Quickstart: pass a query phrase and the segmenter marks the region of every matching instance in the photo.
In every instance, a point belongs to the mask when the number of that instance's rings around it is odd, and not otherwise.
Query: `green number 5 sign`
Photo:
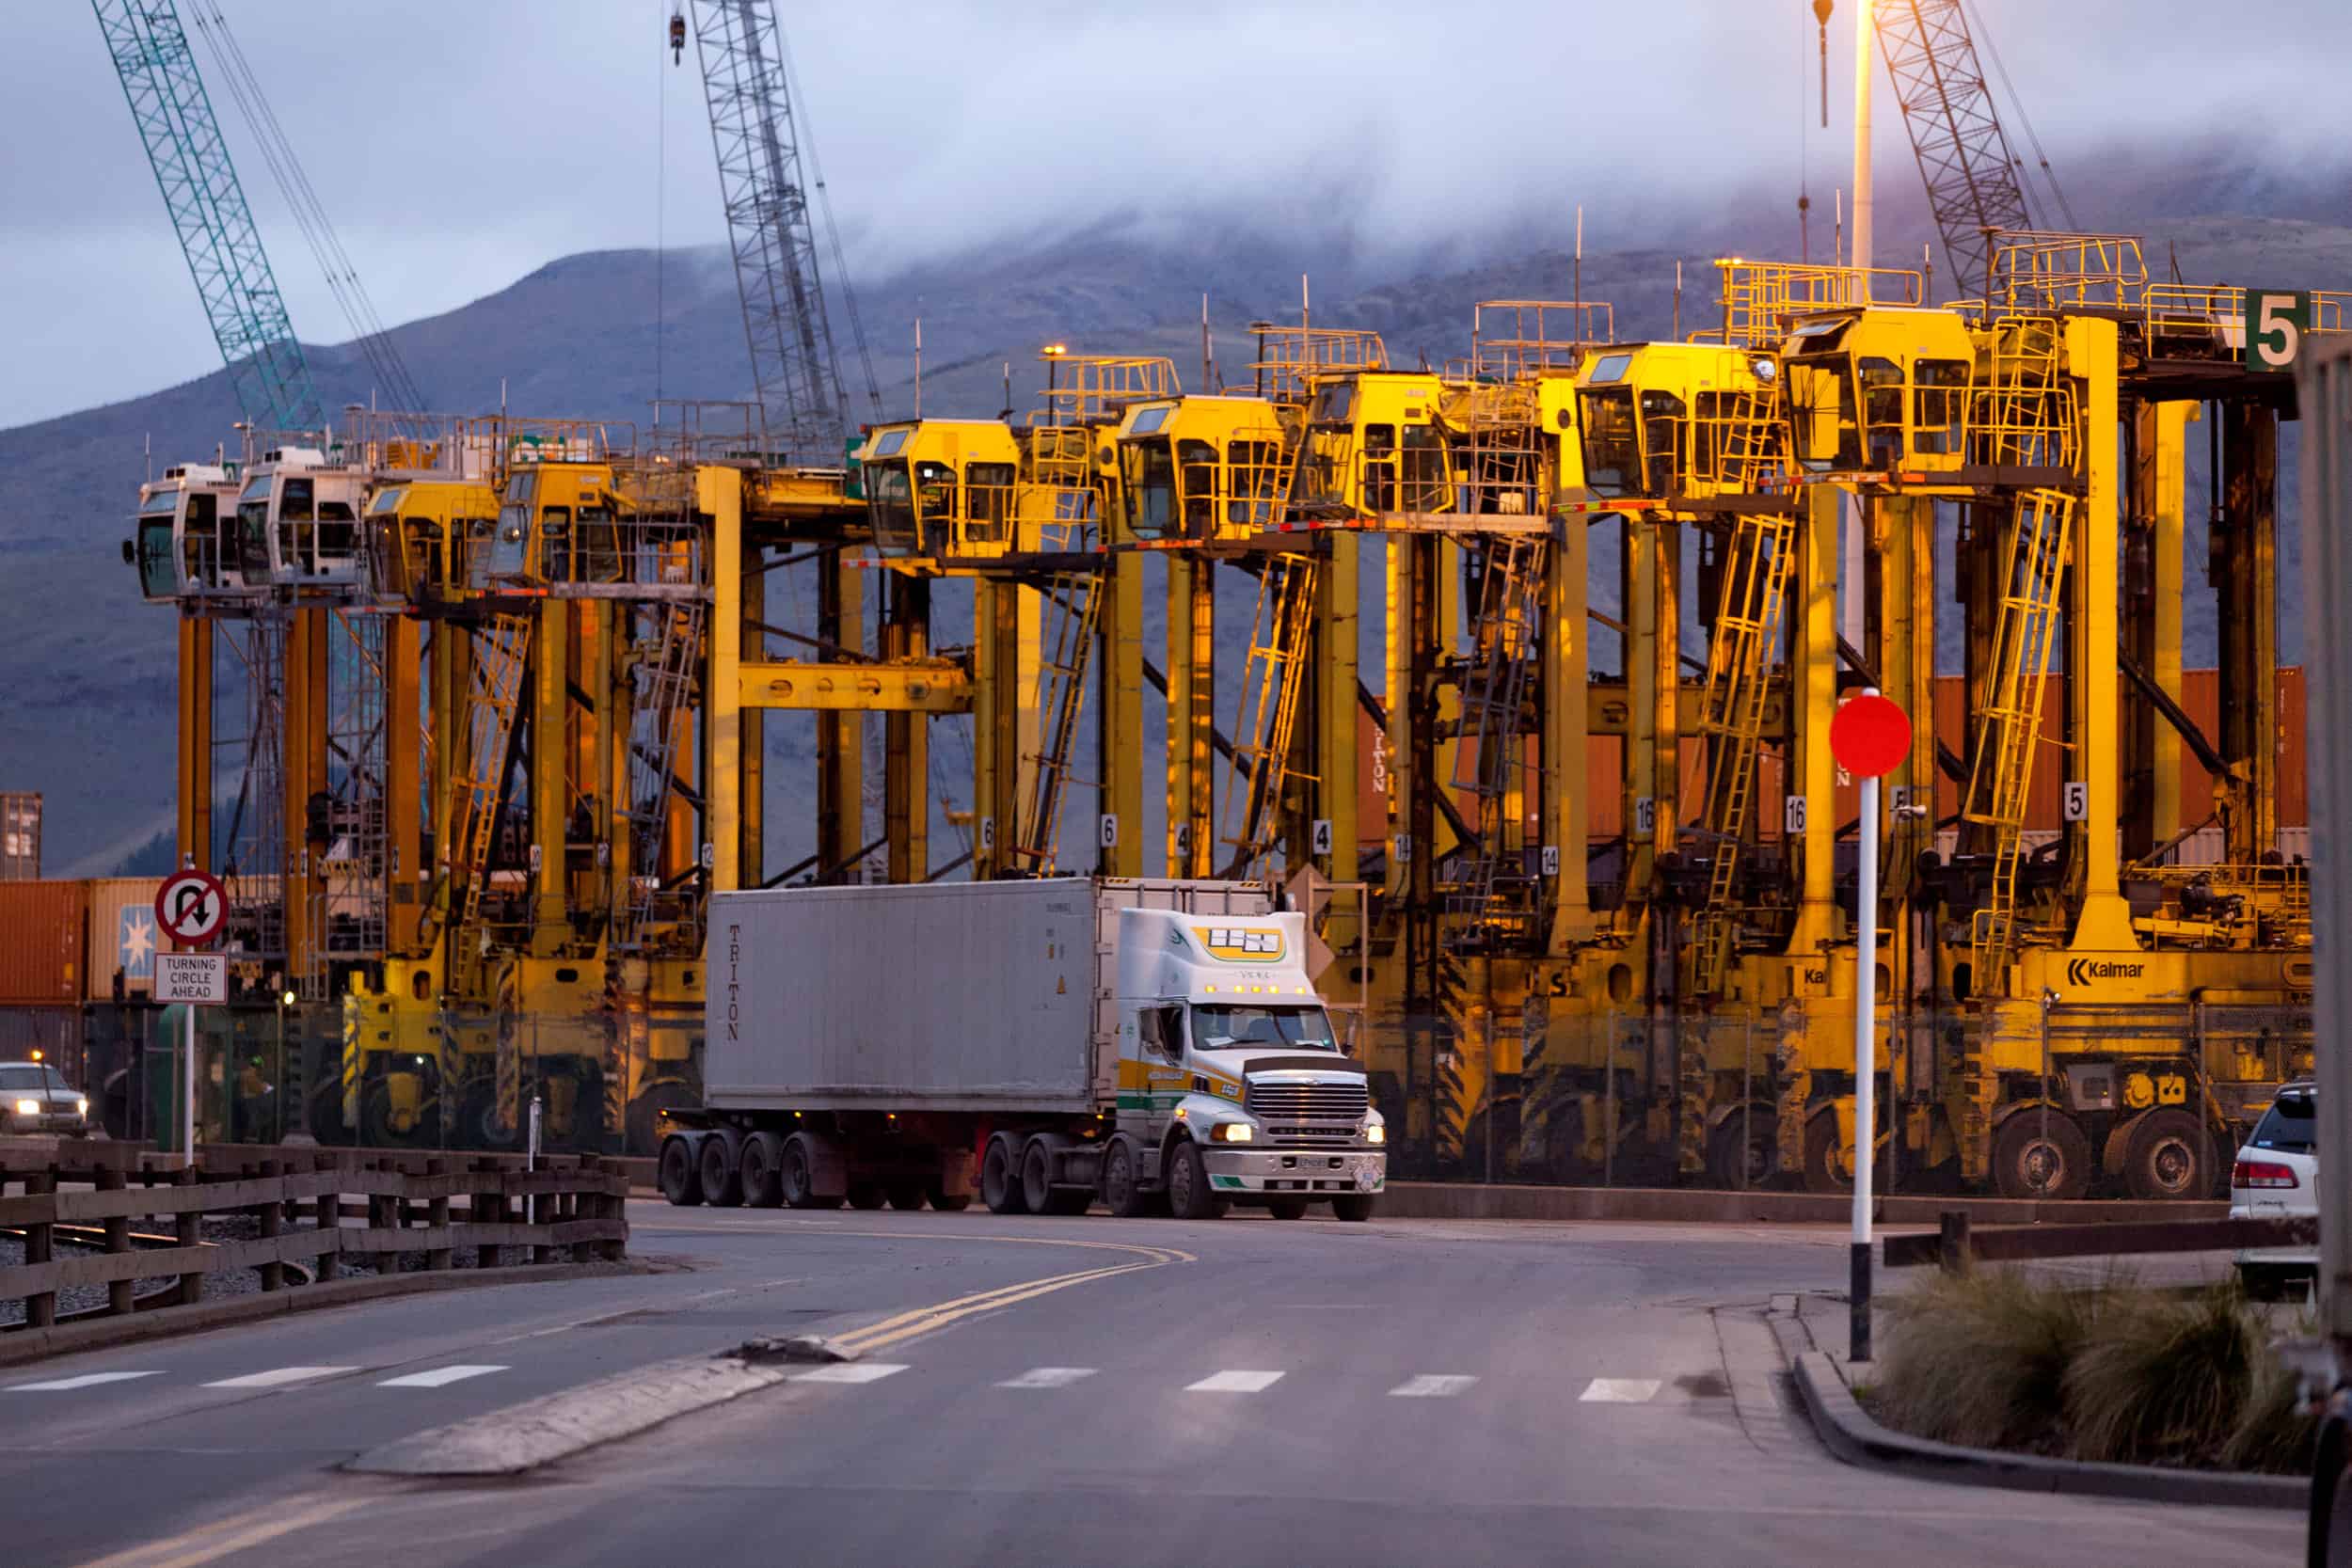
[[[2245,294],[2244,357],[2249,368],[2283,372],[2295,367],[2312,319],[2312,301],[2310,293],[2249,291]]]

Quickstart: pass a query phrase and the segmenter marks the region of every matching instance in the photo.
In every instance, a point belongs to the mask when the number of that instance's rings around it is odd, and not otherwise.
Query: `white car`
[[[2230,1215],[2233,1219],[2317,1215],[2315,1085],[2308,1081],[2285,1085],[2238,1152],[2232,1174]],[[2310,1246],[2240,1250],[2235,1265],[2250,1294],[2263,1295],[2288,1282],[2315,1279],[2318,1266],[2317,1248]]]

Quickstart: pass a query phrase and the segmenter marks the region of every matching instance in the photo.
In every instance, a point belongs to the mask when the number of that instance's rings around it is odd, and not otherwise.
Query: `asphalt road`
[[[1353,1564],[1492,1561],[1694,1564],[2281,1563],[2299,1560],[2299,1523],[2282,1514],[2057,1498],[1878,1477],[1830,1459],[1788,1404],[1761,1309],[1773,1293],[1836,1288],[1846,1263],[1836,1227],[1283,1222],[1240,1213],[1221,1223],[691,1210],[635,1204],[633,1252],[679,1263],[676,1272],[414,1297],[62,1360],[0,1375],[0,1558],[13,1568],[242,1565],[663,1565],[681,1562]],[[642,1366],[768,1334],[845,1332],[937,1307],[877,1337],[852,1369],[788,1382],[511,1481],[452,1483],[342,1475],[333,1467],[381,1443]]]

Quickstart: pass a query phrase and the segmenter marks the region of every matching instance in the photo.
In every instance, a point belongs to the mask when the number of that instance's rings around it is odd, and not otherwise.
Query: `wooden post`
[[[336,1249],[317,1255],[314,1266],[322,1282],[335,1278],[340,1271],[341,1196],[338,1182],[313,1199],[313,1227],[325,1236],[334,1238],[337,1243]],[[320,1155],[318,1159],[319,1169],[339,1176],[343,1166],[341,1161],[327,1155]]]
[[[284,1212],[282,1178],[283,1166],[276,1160],[264,1160],[260,1166],[262,1180],[280,1183],[274,1196],[257,1207],[261,1238],[275,1241],[281,1235]],[[273,1291],[283,1288],[284,1267],[282,1261],[274,1257],[262,1264],[259,1271],[261,1289],[264,1291]]]
[[[526,1212],[540,1239],[535,1239],[532,1250],[532,1264],[544,1265],[552,1262],[553,1247],[544,1240],[548,1227],[553,1224],[560,1211],[560,1198],[552,1193],[531,1193],[524,1196]]]
[[[600,1216],[620,1225],[626,1226],[627,1180],[624,1164],[617,1159],[610,1162],[605,1175],[622,1190],[605,1195],[600,1206]],[[618,1262],[626,1258],[626,1243],[621,1238],[612,1238],[600,1243],[596,1249],[596,1255],[605,1260]]]
[[[201,1244],[201,1208],[191,1208],[176,1214],[176,1238],[179,1247],[192,1248]],[[203,1275],[197,1273],[179,1275],[178,1305],[195,1306],[201,1298]],[[173,1185],[179,1189],[192,1189],[199,1185],[199,1172],[190,1164],[182,1166],[174,1175]]]
[[[24,1228],[24,1260],[29,1266],[53,1262],[54,1233],[52,1222],[27,1223]],[[56,1320],[56,1292],[51,1291],[32,1294],[25,1298],[26,1323],[35,1328],[52,1326]],[[54,1171],[29,1172],[23,1182],[26,1196],[52,1195],[57,1190],[57,1177]]]
[[[397,1232],[405,1228],[405,1196],[389,1196],[376,1199],[381,1205],[379,1225],[383,1229]],[[398,1250],[385,1250],[375,1254],[377,1272],[381,1275],[397,1275],[401,1266],[401,1256]],[[377,1162],[378,1169],[388,1174],[405,1174],[394,1160],[385,1159]]]
[[[430,1227],[445,1232],[451,1222],[451,1202],[446,1191],[437,1191],[427,1201],[427,1223]],[[427,1249],[427,1269],[437,1271],[452,1268],[454,1249],[446,1244]],[[426,1160],[426,1173],[428,1180],[446,1179],[449,1169],[449,1161],[437,1157]]]
[[[114,1215],[103,1220],[105,1252],[111,1256],[126,1255],[131,1251],[129,1215]],[[125,1278],[108,1281],[108,1313],[128,1314],[134,1310],[134,1279]],[[99,1192],[120,1191],[127,1189],[127,1177],[120,1168],[102,1168],[97,1172],[96,1182]]]
[[[1966,1273],[1970,1265],[1969,1217],[1965,1211],[1944,1211],[1940,1216],[1940,1238],[1938,1259],[1941,1269],[1947,1274]]]
[[[477,1184],[469,1199],[469,1218],[476,1224],[503,1224],[504,1215],[502,1196],[496,1189],[501,1167],[494,1157],[483,1157],[473,1162],[473,1169],[485,1180]],[[501,1247],[496,1242],[485,1242],[478,1244],[478,1267],[494,1269],[501,1266]]]

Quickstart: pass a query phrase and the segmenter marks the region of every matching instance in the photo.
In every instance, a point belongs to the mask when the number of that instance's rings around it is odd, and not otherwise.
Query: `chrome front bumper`
[[[1311,1149],[1242,1149],[1205,1148],[1203,1153],[1212,1189],[1221,1194],[1273,1194],[1316,1197],[1345,1194],[1374,1194],[1384,1190],[1386,1159],[1384,1150]]]

